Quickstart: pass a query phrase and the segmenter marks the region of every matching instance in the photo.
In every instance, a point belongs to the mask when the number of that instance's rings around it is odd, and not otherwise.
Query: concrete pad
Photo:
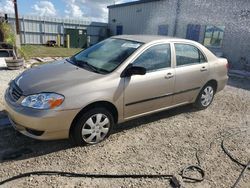
[[[4,58],[0,58],[0,68],[6,68],[7,66],[6,62]]]
[[[243,70],[229,70],[228,74],[229,76],[243,79],[250,79],[250,72]]]
[[[229,73],[234,74],[236,74],[241,75],[246,77],[250,77],[250,72],[249,71],[241,70],[229,70]]]

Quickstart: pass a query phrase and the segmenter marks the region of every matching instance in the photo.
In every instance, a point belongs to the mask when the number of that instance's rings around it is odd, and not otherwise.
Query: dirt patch
[[[12,128],[1,130],[0,135],[0,158],[6,152],[24,148],[28,148],[33,152],[24,154],[17,159],[6,161],[1,160],[0,171],[0,181],[20,173],[49,170],[96,174],[177,174],[186,166],[190,164],[197,164],[196,152],[200,160],[201,167],[205,169],[205,181],[195,184],[190,184],[184,183],[185,187],[229,187],[233,185],[242,170],[242,167],[231,161],[221,149],[221,140],[230,134],[245,129],[250,126],[250,90],[227,86],[224,90],[216,95],[213,104],[207,109],[203,111],[195,111],[190,105],[151,115],[122,124],[117,127],[115,133],[102,143],[94,146],[71,148],[68,141],[64,141],[43,142],[34,140],[21,135],[16,132]],[[169,182],[164,179],[106,179],[84,178],[62,177],[56,175],[48,176],[35,176],[29,177],[17,180],[6,184],[6,187],[23,187],[27,188],[36,186],[41,187],[170,187]],[[250,143],[249,134],[237,135],[224,142],[226,145],[239,160],[246,162],[249,158],[250,154],[249,147]],[[248,170],[243,178],[240,182],[240,187],[249,187],[250,183],[250,170]]]

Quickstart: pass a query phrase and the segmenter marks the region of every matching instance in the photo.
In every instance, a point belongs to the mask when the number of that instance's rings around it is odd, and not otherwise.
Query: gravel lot
[[[221,92],[216,95],[213,104],[207,109],[203,111],[197,111],[189,105],[131,121],[118,126],[115,132],[105,141],[100,144],[93,146],[71,148],[67,141],[56,141],[46,142],[38,141],[28,138],[17,133],[12,128],[0,129],[0,181],[18,174],[35,171],[52,170],[82,173],[99,174],[178,174],[186,165],[198,163],[196,156],[197,155],[206,174],[204,182],[193,184],[184,183],[184,187],[231,187],[241,172],[242,167],[231,161],[221,149],[221,143],[222,139],[233,133],[239,133],[225,140],[225,144],[235,157],[246,164],[250,157],[250,81],[234,80],[230,80],[228,86]],[[43,187],[170,187],[168,180],[162,179],[105,179],[83,178],[61,177],[54,175],[52,176],[33,176],[13,181],[2,186],[5,187],[22,187],[27,188],[36,186]],[[21,71],[14,71],[0,70],[0,109],[3,108],[2,102],[3,92],[7,86],[9,80],[16,76]],[[11,160],[3,160],[3,156],[8,152],[26,148],[27,152],[17,159]],[[250,188],[250,170],[248,170],[243,178],[240,182],[240,187]]]

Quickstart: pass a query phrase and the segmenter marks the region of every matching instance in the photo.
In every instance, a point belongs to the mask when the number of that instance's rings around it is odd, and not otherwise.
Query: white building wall
[[[177,32],[176,36],[184,38],[186,37],[187,25],[191,23],[194,24],[198,24],[202,25],[204,30],[206,25],[225,26],[224,36],[222,45],[222,49],[211,49],[214,51],[219,50],[223,52],[223,56],[227,57],[231,62],[239,62],[242,57],[248,59],[250,64],[250,6],[250,1],[242,0],[182,0],[180,9],[181,13],[178,20]],[[201,32],[200,38],[200,42],[203,43],[204,36],[204,32]],[[249,15],[242,15],[243,12],[249,10]]]
[[[123,34],[158,34],[158,25],[168,25],[168,31],[169,35],[173,35],[173,30],[172,26],[174,21],[173,16],[175,15],[176,7],[176,3],[171,0],[167,0],[163,1],[159,1],[144,3],[121,7],[113,8],[109,9],[109,26],[111,30],[112,34],[116,34],[116,25],[123,25]],[[166,7],[170,7],[167,10]],[[116,20],[115,22],[112,20]]]
[[[168,35],[173,37],[175,25],[176,27],[176,32],[175,36],[183,38],[186,38],[187,28],[188,24],[197,24],[201,25],[199,40],[200,43],[203,43],[206,25],[225,26],[223,42],[222,47],[216,48],[211,48],[212,51],[217,52],[222,52],[225,57],[232,63],[234,67],[238,67],[242,66],[239,62],[244,58],[250,65],[250,0],[159,0],[157,1],[135,4],[127,4],[127,6],[114,6],[109,8],[109,27],[111,31],[111,34],[116,35],[116,25],[123,25],[123,34],[158,34],[158,26],[164,24],[168,24]],[[178,1],[180,5],[180,14],[177,14],[177,5]],[[177,24],[175,24],[177,15]],[[116,22],[113,21],[115,18]]]

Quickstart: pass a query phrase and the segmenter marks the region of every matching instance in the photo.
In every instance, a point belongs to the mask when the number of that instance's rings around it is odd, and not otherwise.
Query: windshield
[[[114,39],[110,38],[103,41],[81,52],[70,58],[70,60],[80,67],[88,67],[89,69],[90,70],[101,73],[109,73],[113,71],[115,69],[134,52],[142,45],[142,43],[134,41],[130,41],[121,39]]]

